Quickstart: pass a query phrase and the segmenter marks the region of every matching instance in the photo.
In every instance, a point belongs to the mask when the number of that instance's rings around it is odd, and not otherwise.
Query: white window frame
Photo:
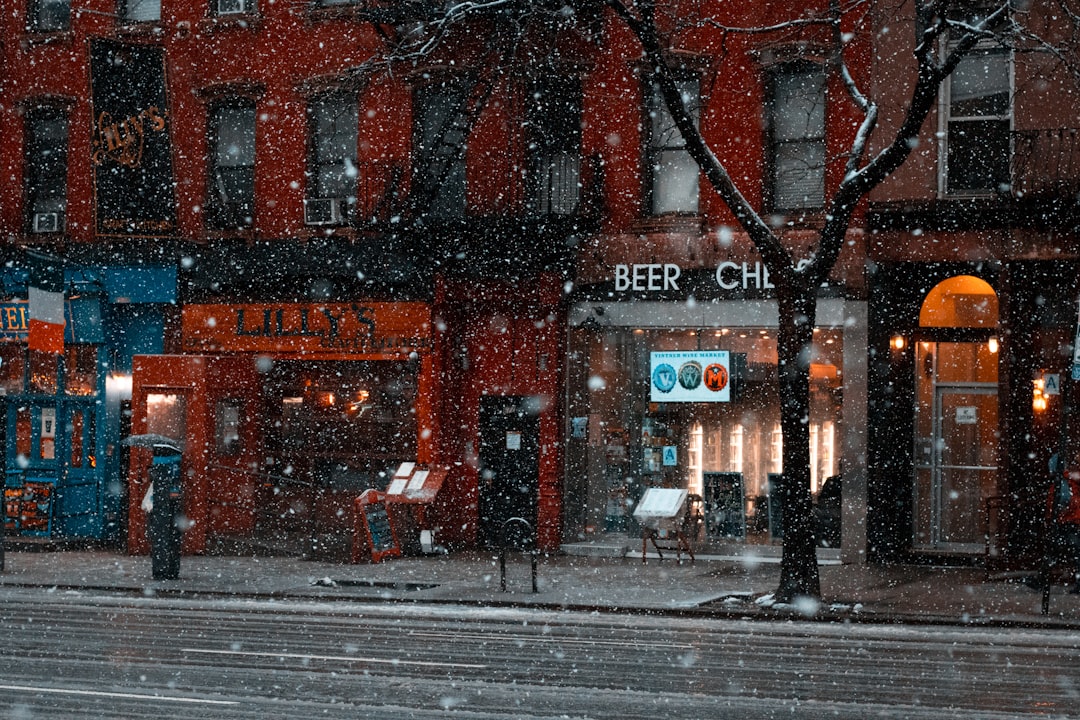
[[[122,9],[121,16],[123,21],[130,24],[141,23],[158,23],[161,19],[161,0],[122,0]]]
[[[645,124],[645,147],[646,203],[649,216],[680,215],[697,215],[700,211],[700,168],[686,150],[686,145],[661,94],[655,78],[650,77],[646,83]],[[699,129],[702,103],[699,77],[694,73],[676,76],[676,82]]]
[[[938,194],[940,198],[953,197],[983,197],[998,194],[997,188],[978,188],[950,190],[948,169],[950,125],[954,122],[1007,121],[1009,141],[1006,182],[1011,183],[1011,162],[1014,149],[1013,145],[1015,81],[1015,56],[1010,50],[988,43],[980,43],[971,51],[974,53],[997,52],[1005,56],[1009,99],[1005,113],[996,115],[952,116],[952,87],[955,73],[948,77],[939,98],[939,128]]]
[[[822,209],[825,204],[825,185],[827,166],[828,92],[825,68],[818,63],[806,59],[774,65],[769,71],[767,94],[768,141],[767,186],[766,195],[770,211],[809,211]],[[799,99],[794,95],[781,97],[780,88],[785,79],[802,78],[820,82],[820,92],[813,106],[815,116],[820,109],[820,118],[806,119],[807,135],[798,137],[780,137],[778,132],[781,99],[794,100]],[[815,182],[813,197],[804,195],[803,200],[795,200],[794,196],[798,193],[799,182],[785,182],[781,175],[780,148],[809,148],[820,152],[820,165],[813,167],[807,166],[806,176],[816,170],[819,174],[811,179]]]

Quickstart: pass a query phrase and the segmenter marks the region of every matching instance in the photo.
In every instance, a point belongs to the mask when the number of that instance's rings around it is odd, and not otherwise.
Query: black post
[[[182,504],[180,476],[180,451],[175,447],[156,445],[150,472],[153,504],[147,522],[147,529],[150,546],[153,580],[175,579],[179,578],[180,550],[182,535],[181,522]]]

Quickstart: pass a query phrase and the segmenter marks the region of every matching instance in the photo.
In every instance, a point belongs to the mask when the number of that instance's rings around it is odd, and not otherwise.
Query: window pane
[[[312,142],[313,159],[312,178],[314,186],[308,197],[325,198],[354,198],[356,194],[357,173],[356,164],[358,125],[358,106],[355,98],[347,95],[330,95],[312,100],[310,108],[313,137]]]
[[[782,209],[819,207],[823,204],[824,192],[824,146],[821,142],[808,141],[804,142],[789,143],[778,146],[775,159],[775,176],[776,180],[774,206]]]
[[[39,109],[30,112],[27,118],[26,132],[27,136],[25,166],[25,176],[27,200],[28,224],[33,229],[35,216],[57,214],[56,221],[45,224],[39,220],[38,229],[58,230],[63,228],[63,215],[66,207],[68,120],[62,112],[51,109]]]
[[[532,101],[528,107],[527,128],[529,147],[529,201],[532,211],[544,214],[571,214],[577,211],[580,197],[581,119],[581,91],[577,82],[560,78],[538,83],[531,88]]]
[[[125,6],[124,19],[137,22],[157,22],[160,18],[160,0],[127,0]]]
[[[681,212],[696,212],[698,208],[699,189],[698,184],[699,168],[695,161],[683,150],[668,150],[660,153],[657,157],[658,163],[653,169],[654,182],[652,190],[654,214]]]
[[[453,123],[464,100],[462,86],[452,83],[431,84],[418,89],[416,100],[417,171],[422,174],[418,179],[418,191],[427,194],[433,200],[429,212],[438,217],[460,217],[464,215],[466,200],[466,169],[463,151],[466,139],[461,128]]]
[[[988,120],[984,121],[954,121],[949,124],[947,153],[948,192],[980,190],[997,191],[1009,184],[1009,122],[1005,120]]]
[[[253,104],[219,106],[214,109],[211,118],[211,185],[208,199],[209,217],[213,225],[220,227],[240,227],[250,225],[253,219],[254,204],[255,122],[255,109]]]
[[[823,137],[825,125],[825,105],[824,78],[820,72],[807,73],[800,72],[778,74],[775,80],[775,90],[773,124],[774,138],[779,141]]]
[[[697,213],[699,205],[699,167],[685,150],[685,142],[663,98],[658,85],[653,82],[649,102],[649,161],[651,212],[656,215],[667,213]],[[700,106],[698,82],[696,78],[682,78],[677,81],[683,101],[697,125],[699,121]]]
[[[70,0],[38,0],[34,6],[34,13],[31,21],[33,30],[40,31],[54,31],[65,30],[70,27]]]
[[[800,63],[776,68],[770,79],[770,95],[767,110],[771,143],[770,154],[770,200],[773,209],[788,210],[818,208],[824,204],[825,151],[825,116],[826,88],[824,72],[818,65]]]
[[[950,85],[950,117],[999,116],[1006,114],[1009,109],[1009,78],[1008,59],[1005,52],[987,50],[974,52],[962,61],[954,72]]]

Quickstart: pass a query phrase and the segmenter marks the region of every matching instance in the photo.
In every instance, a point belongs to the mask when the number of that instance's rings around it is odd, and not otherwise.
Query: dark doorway
[[[539,474],[539,443],[538,398],[523,396],[488,396],[480,398],[479,503],[479,517],[480,544],[492,548],[500,546],[503,525],[511,518],[523,518],[530,525],[527,530],[519,523],[511,523],[507,529],[507,541],[512,547],[525,548],[535,545]]]

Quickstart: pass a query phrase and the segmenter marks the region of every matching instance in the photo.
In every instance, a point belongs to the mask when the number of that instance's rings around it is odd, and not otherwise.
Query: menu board
[[[355,526],[353,556],[353,562],[359,562],[366,559],[372,562],[379,562],[388,557],[401,556],[401,549],[391,517],[387,510],[385,493],[373,490],[367,490],[356,500]]]
[[[20,487],[4,487],[5,531],[11,534],[48,536],[51,532],[51,514],[54,485],[50,483],[29,481]]]

